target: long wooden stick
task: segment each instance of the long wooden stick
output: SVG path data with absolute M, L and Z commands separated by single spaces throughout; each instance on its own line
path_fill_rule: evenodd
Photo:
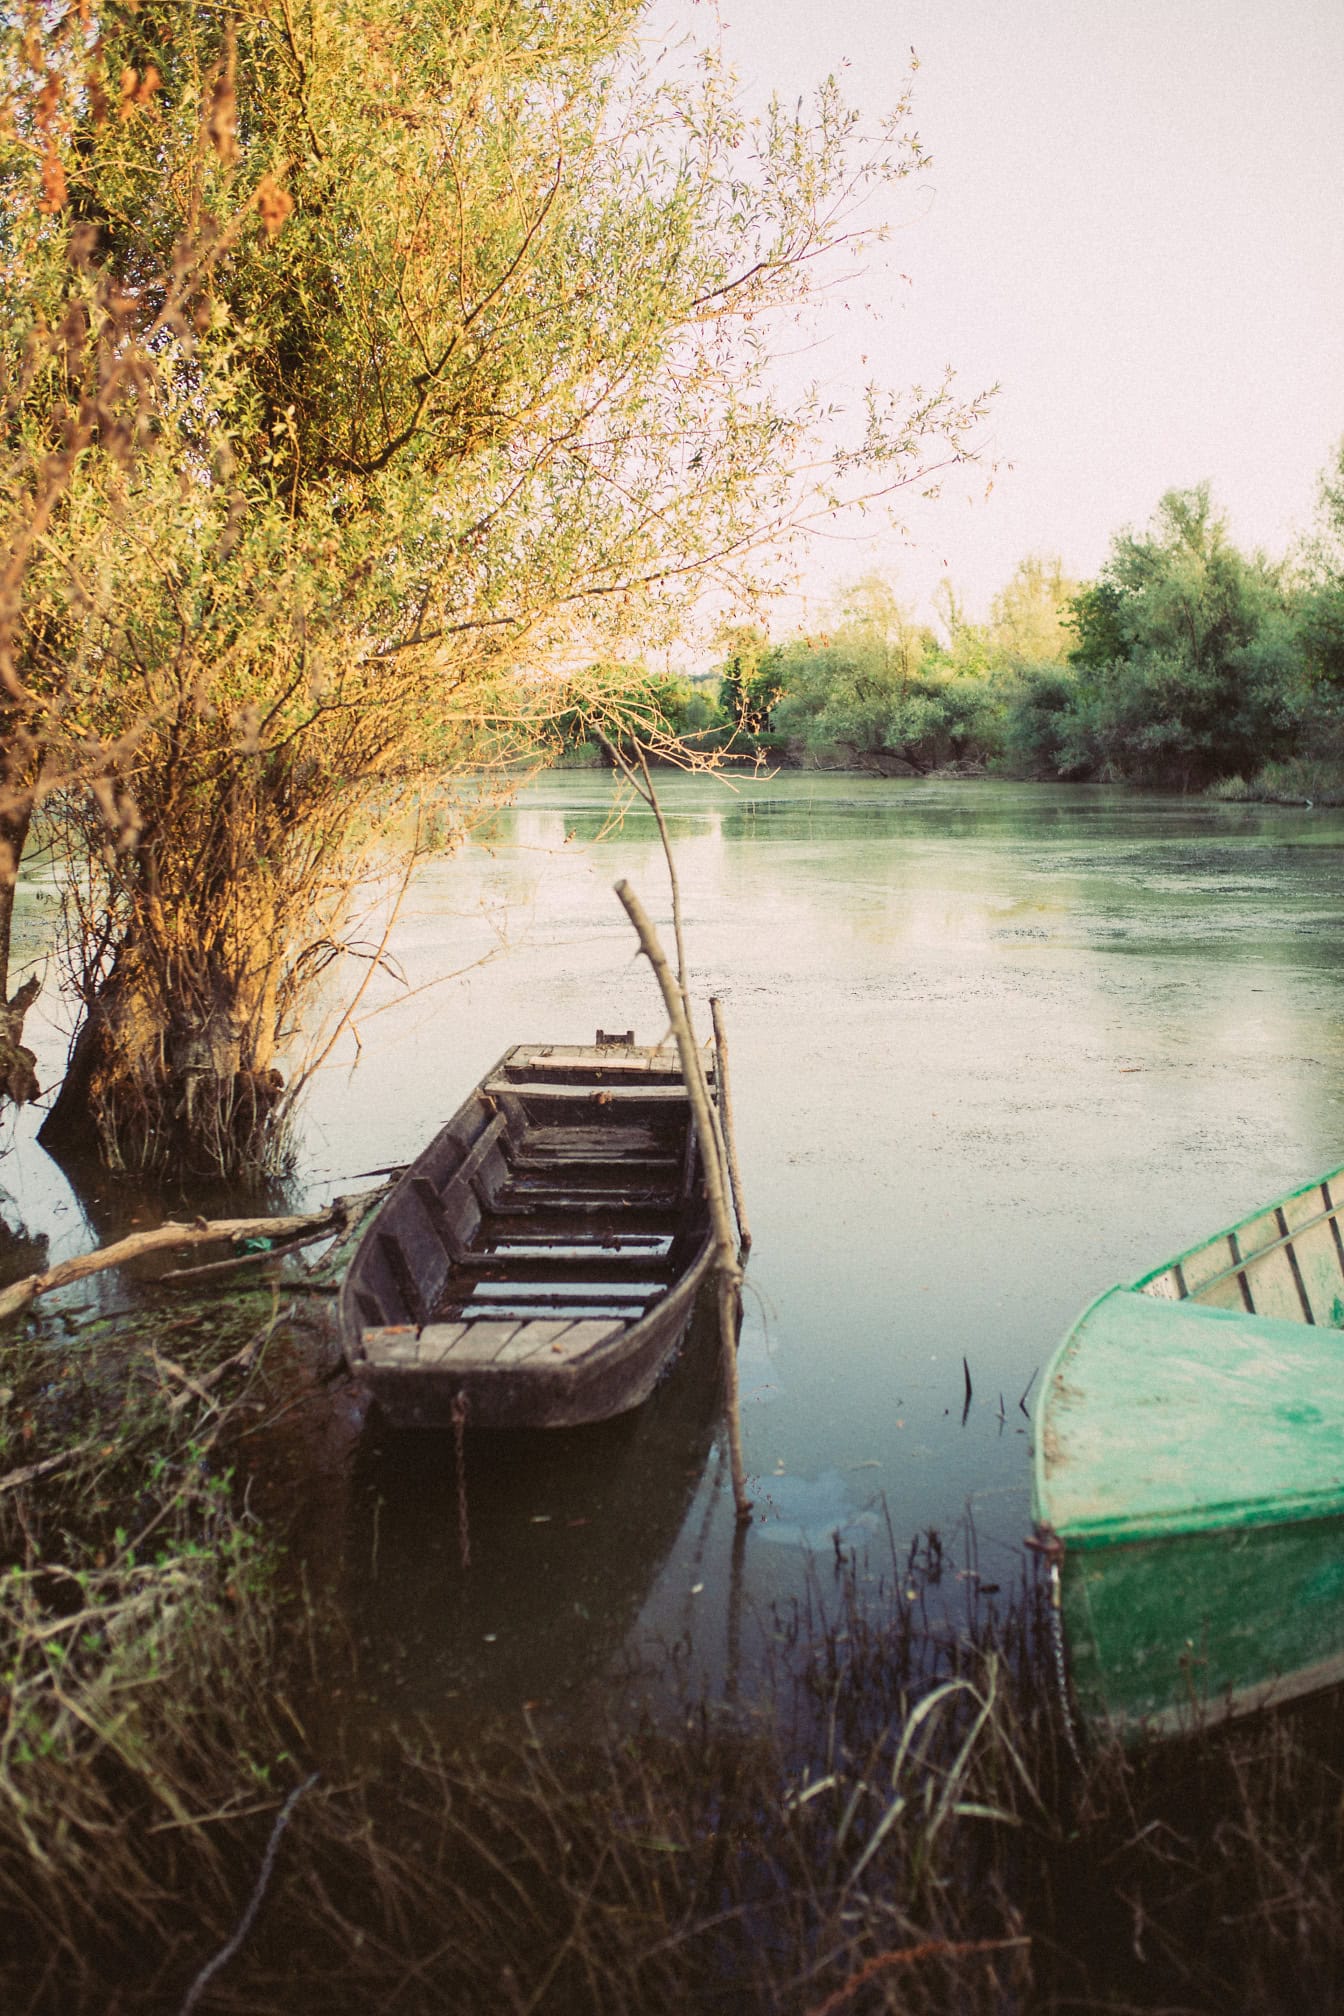
M 641 950 L 655 973 L 678 1045 L 683 1074 L 700 1138 L 707 1194 L 715 1240 L 719 1313 L 732 1484 L 738 1521 L 745 1523 L 751 1516 L 751 1501 L 746 1494 L 737 1370 L 737 1331 L 742 1272 L 736 1249 L 732 1216 L 727 1195 L 725 1164 L 721 1156 L 703 1069 L 680 989 L 653 926 L 635 892 L 624 879 L 614 889 L 638 934 Z
M 742 1182 L 737 1152 L 729 1075 L 727 1038 L 719 999 L 711 996 L 710 1005 L 715 1042 L 718 1103 L 723 1139 L 740 1242 L 740 1258 L 744 1259 L 751 1249 L 752 1237 L 745 1211 Z
M 653 814 L 659 835 L 669 879 L 673 928 L 677 962 L 676 978 L 688 1024 L 694 1037 L 694 1014 L 689 991 L 689 966 L 686 954 L 679 876 L 670 834 L 653 780 L 645 749 L 637 744 L 638 772 L 618 746 L 599 731 L 599 740 L 612 761 Z M 717 1151 L 733 1182 L 735 1209 L 738 1201 L 738 1182 L 731 1178 L 731 1161 L 718 1102 L 708 1100 L 707 1086 L 706 1095 Z M 694 1045 L 697 1072 L 703 1077 L 703 1061 L 698 1045 Z M 751 1240 L 748 1236 L 743 1243 L 743 1252 L 749 1250 Z

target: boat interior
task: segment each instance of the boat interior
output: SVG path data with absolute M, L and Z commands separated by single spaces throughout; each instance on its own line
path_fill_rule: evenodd
M 1344 1172 L 1337 1172 L 1248 1218 L 1134 1284 L 1143 1294 L 1169 1300 L 1189 1300 L 1208 1307 L 1230 1309 L 1273 1319 L 1344 1329 L 1344 1238 L 1338 1217 L 1344 1205 Z
M 706 1228 L 697 1137 L 676 1053 L 608 1041 L 600 1046 L 516 1046 L 502 1060 L 402 1180 L 352 1267 L 351 1289 L 369 1352 L 385 1361 L 410 1357 L 421 1366 L 466 1360 L 515 1363 L 545 1348 L 550 1359 L 582 1354 L 602 1338 L 631 1327 L 661 1300 L 705 1241 Z

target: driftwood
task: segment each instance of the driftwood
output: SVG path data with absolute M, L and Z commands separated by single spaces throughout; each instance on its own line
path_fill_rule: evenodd
M 614 889 L 638 935 L 641 949 L 655 973 L 678 1045 L 683 1075 L 705 1153 L 703 1159 L 707 1198 L 714 1228 L 719 1311 L 731 1472 L 737 1519 L 743 1523 L 751 1517 L 751 1502 L 746 1493 L 741 1434 L 736 1351 L 742 1270 L 738 1258 L 727 1184 L 726 1161 L 695 1038 L 686 1011 L 683 994 L 645 910 L 627 881 L 621 880 Z
M 263 1217 L 183 1223 L 173 1222 L 128 1236 L 104 1248 L 60 1262 L 44 1272 L 26 1276 L 0 1292 L 0 1321 L 22 1312 L 38 1296 L 110 1268 L 117 1267 L 158 1251 L 253 1238 L 268 1238 L 284 1242 L 332 1231 L 342 1231 L 370 1203 L 373 1192 L 337 1199 L 323 1212 L 280 1217 Z
M 279 1259 L 292 1252 L 300 1250 L 329 1236 L 332 1228 L 325 1223 L 298 1235 L 272 1242 L 263 1250 L 243 1252 L 222 1260 L 185 1268 L 172 1269 L 159 1277 L 161 1285 L 187 1286 L 230 1275 L 263 1262 Z

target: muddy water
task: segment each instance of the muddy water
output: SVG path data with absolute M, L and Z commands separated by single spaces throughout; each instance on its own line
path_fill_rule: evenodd
M 304 1411 L 282 1457 L 312 1574 L 339 1589 L 365 1646 L 368 1691 L 380 1703 L 436 1712 L 629 1688 L 666 1654 L 717 1685 L 740 1650 L 745 1678 L 794 1601 L 824 1580 L 837 1541 L 886 1561 L 920 1530 L 974 1527 L 982 1576 L 1010 1581 L 1028 1523 L 1030 1390 L 1061 1331 L 1087 1300 L 1344 1157 L 1344 814 L 1219 806 L 1101 790 L 786 776 L 732 790 L 680 776 L 661 783 L 677 847 L 696 995 L 724 1000 L 754 1252 L 740 1357 L 746 1449 L 758 1514 L 736 1555 L 722 1449 L 707 1393 L 712 1345 L 634 1420 L 580 1436 L 480 1443 L 468 1452 L 472 1574 L 462 1577 L 451 1449 L 384 1442 L 346 1401 Z M 661 1035 L 656 990 L 611 888 L 622 874 L 665 916 L 665 878 L 651 820 L 633 812 L 611 831 L 609 780 L 586 772 L 543 779 L 466 854 L 423 871 L 398 924 L 393 950 L 414 994 L 366 996 L 358 1068 L 347 1053 L 315 1082 L 303 1124 L 301 1175 L 313 1196 L 411 1154 L 513 1040 L 590 1040 L 595 1026 Z

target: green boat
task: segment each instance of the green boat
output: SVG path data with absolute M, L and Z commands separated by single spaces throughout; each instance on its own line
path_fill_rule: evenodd
M 1033 1510 L 1037 1545 L 1050 1563 L 1060 1659 L 1076 1716 L 1095 1733 L 1123 1738 L 1180 1733 L 1344 1681 L 1344 1187 L 1342 1169 L 1304 1187 L 1129 1285 L 1108 1290 L 1079 1318 L 1048 1366 L 1035 1421 Z

